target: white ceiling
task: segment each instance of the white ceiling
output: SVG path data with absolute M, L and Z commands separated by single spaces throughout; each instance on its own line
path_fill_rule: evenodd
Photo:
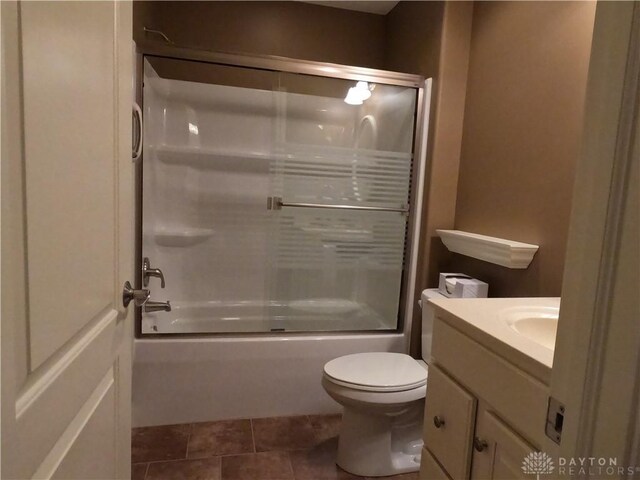
M 331 7 L 357 11 L 381 15 L 385 15 L 397 5 L 398 1 L 375 0 L 371 1 L 358 1 L 344 0 L 322 1 L 306 1 L 302 0 L 306 3 L 314 4 Z

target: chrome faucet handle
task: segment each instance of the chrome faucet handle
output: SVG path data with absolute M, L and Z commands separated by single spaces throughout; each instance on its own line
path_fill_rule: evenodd
M 147 283 L 149 282 L 148 278 L 152 276 L 160 278 L 161 282 L 161 288 L 165 289 L 165 279 L 162 271 L 158 268 L 154 269 L 151 269 L 147 271 Z
M 142 306 L 146 304 L 150 297 L 150 291 L 146 289 L 133 289 L 129 281 L 126 281 L 123 288 L 123 304 L 126 309 L 132 300 L 136 306 Z
M 161 282 L 161 288 L 165 288 L 165 280 L 164 275 L 161 269 L 157 268 L 151 268 L 149 258 L 145 257 L 143 260 L 142 271 L 143 280 L 143 284 L 145 287 L 149 285 L 149 277 L 156 277 L 160 278 Z

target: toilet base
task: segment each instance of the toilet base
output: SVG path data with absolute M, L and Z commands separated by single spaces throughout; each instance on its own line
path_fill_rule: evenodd
M 344 470 L 355 475 L 371 477 L 385 476 L 418 471 L 420 466 L 420 457 L 423 444 L 422 431 L 424 400 L 418 400 L 405 405 L 397 412 L 391 413 L 369 412 L 360 408 L 345 406 L 338 446 L 337 463 Z

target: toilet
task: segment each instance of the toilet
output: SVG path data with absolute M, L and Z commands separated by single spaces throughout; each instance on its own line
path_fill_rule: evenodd
M 341 468 L 354 475 L 371 477 L 392 475 L 417 471 L 420 466 L 424 403 L 427 387 L 428 366 L 425 360 L 430 358 L 433 321 L 433 310 L 425 306 L 428 298 L 442 297 L 435 288 L 422 292 L 423 311 L 422 316 L 422 360 L 417 360 L 403 353 L 373 352 L 351 354 L 334 359 L 325 364 L 322 384 L 327 393 L 344 408 L 336 462 Z

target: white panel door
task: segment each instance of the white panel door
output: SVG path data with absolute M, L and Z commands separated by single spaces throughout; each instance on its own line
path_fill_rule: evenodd
M 578 161 L 572 203 L 572 212 L 563 280 L 562 298 L 551 380 L 551 396 L 566 407 L 560 444 L 548 437 L 542 447 L 546 452 L 566 458 L 616 458 L 620 466 L 640 466 L 640 387 L 639 336 L 640 301 L 639 248 L 640 244 L 638 174 L 640 158 L 640 117 L 638 113 L 640 101 L 640 2 L 597 2 L 585 107 L 585 118 L 581 157 Z M 625 471 L 609 478 L 630 478 Z
M 132 54 L 132 15 L 130 2 L 2 2 L 2 280 L 2 478 L 127 478 L 130 474 L 130 404 L 132 316 L 122 305 L 122 283 L 133 278 L 133 166 L 131 160 Z

